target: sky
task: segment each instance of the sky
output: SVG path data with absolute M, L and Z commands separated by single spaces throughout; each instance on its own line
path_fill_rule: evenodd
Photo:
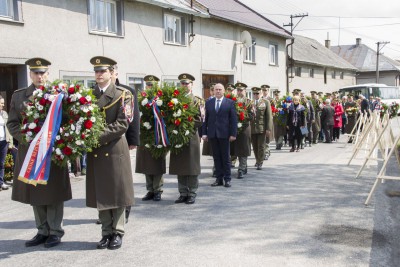
M 400 0 L 373 0 L 369 1 L 363 0 L 336 0 L 332 1 L 322 0 L 239 0 L 259 13 L 280 26 L 290 23 L 290 15 L 309 14 L 300 21 L 300 18 L 293 18 L 293 25 L 298 24 L 292 33 L 312 38 L 324 44 L 328 34 L 331 41 L 331 46 L 355 44 L 357 38 L 361 38 L 361 42 L 376 51 L 377 49 L 377 42 L 391 42 L 385 45 L 381 45 L 381 53 L 393 59 L 400 60 Z M 283 27 L 289 31 L 291 27 Z

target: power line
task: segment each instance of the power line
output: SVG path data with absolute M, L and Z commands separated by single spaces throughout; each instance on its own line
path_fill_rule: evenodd
M 387 26 L 396 25 L 400 25 L 400 23 L 391 23 L 389 24 L 384 24 L 366 25 L 362 26 L 344 27 L 340 27 L 341 30 L 342 29 L 346 29 L 363 28 L 376 27 Z M 303 31 L 320 30 L 334 30 L 339 29 L 339 27 L 335 27 L 331 28 L 322 28 L 308 29 L 296 30 L 299 31 Z

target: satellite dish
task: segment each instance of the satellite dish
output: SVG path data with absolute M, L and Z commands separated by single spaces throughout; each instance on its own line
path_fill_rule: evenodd
M 240 36 L 240 42 L 247 48 L 252 46 L 252 38 L 249 32 L 247 31 L 243 31 Z

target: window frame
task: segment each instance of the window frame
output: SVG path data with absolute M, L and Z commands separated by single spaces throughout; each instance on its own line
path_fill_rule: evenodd
M 296 76 L 299 77 L 303 77 L 301 75 L 302 71 L 302 67 L 295 67 L 295 78 Z
M 3 15 L 0 15 L 0 21 L 10 22 L 23 23 L 22 17 L 21 0 L 5 0 L 5 4 L 6 2 L 8 6 L 8 13 Z
M 278 61 L 278 45 L 276 44 L 269 44 L 269 65 L 272 66 L 279 66 Z M 274 56 L 272 57 L 272 54 L 271 48 L 273 48 L 274 51 L 273 51 Z M 272 59 L 272 58 L 273 58 L 273 62 Z
M 132 88 L 133 88 L 137 91 L 143 91 L 145 87 L 144 77 L 141 75 L 127 74 L 127 85 Z M 136 80 L 140 80 L 140 83 L 135 81 Z M 133 80 L 132 82 L 130 81 Z
M 244 62 L 247 63 L 255 64 L 256 62 L 256 47 L 255 42 L 256 44 L 256 38 L 254 37 L 252 37 L 252 44 L 251 46 L 246 48 L 244 58 Z M 250 60 L 249 58 L 249 53 L 251 56 Z
M 186 46 L 188 38 L 187 37 L 187 29 L 188 27 L 186 21 L 187 23 L 187 18 L 185 15 L 181 15 L 168 12 L 164 12 L 163 15 L 163 42 L 164 44 L 180 46 Z M 167 37 L 167 25 L 169 24 L 167 21 L 168 18 L 176 19 L 175 20 L 174 22 L 176 27 L 176 20 L 177 20 L 181 21 L 179 23 L 179 32 L 177 35 L 175 28 L 175 33 L 172 34 L 173 40 L 169 40 Z M 175 38 L 179 37 L 179 41 Z
M 124 17 L 124 0 L 88 0 L 88 21 L 89 33 L 93 34 L 110 36 L 119 37 L 124 37 L 124 29 L 123 25 Z M 101 23 L 104 24 L 104 28 L 99 28 L 98 23 L 98 18 L 96 12 L 96 7 L 98 2 L 101 2 L 103 5 L 103 9 L 102 7 L 104 13 L 101 17 Z M 108 27 L 109 23 L 108 19 L 109 15 L 107 11 L 108 9 L 108 4 L 114 4 L 113 15 L 113 23 L 115 28 L 110 30 Z
M 76 75 L 68 75 L 66 74 L 62 76 L 62 81 L 68 84 L 72 83 L 73 82 L 78 84 L 82 84 L 86 87 L 88 88 L 92 88 L 96 83 L 96 80 L 94 76 Z M 83 80 L 83 84 L 82 82 Z
M 314 68 L 310 68 L 309 71 L 309 76 L 310 78 L 314 78 L 314 74 L 315 74 Z

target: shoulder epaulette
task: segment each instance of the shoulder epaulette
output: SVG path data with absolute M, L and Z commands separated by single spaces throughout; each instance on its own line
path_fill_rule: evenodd
M 26 88 L 21 88 L 14 91 L 14 93 L 24 91 L 22 90 L 27 90 L 28 87 L 24 87 Z

